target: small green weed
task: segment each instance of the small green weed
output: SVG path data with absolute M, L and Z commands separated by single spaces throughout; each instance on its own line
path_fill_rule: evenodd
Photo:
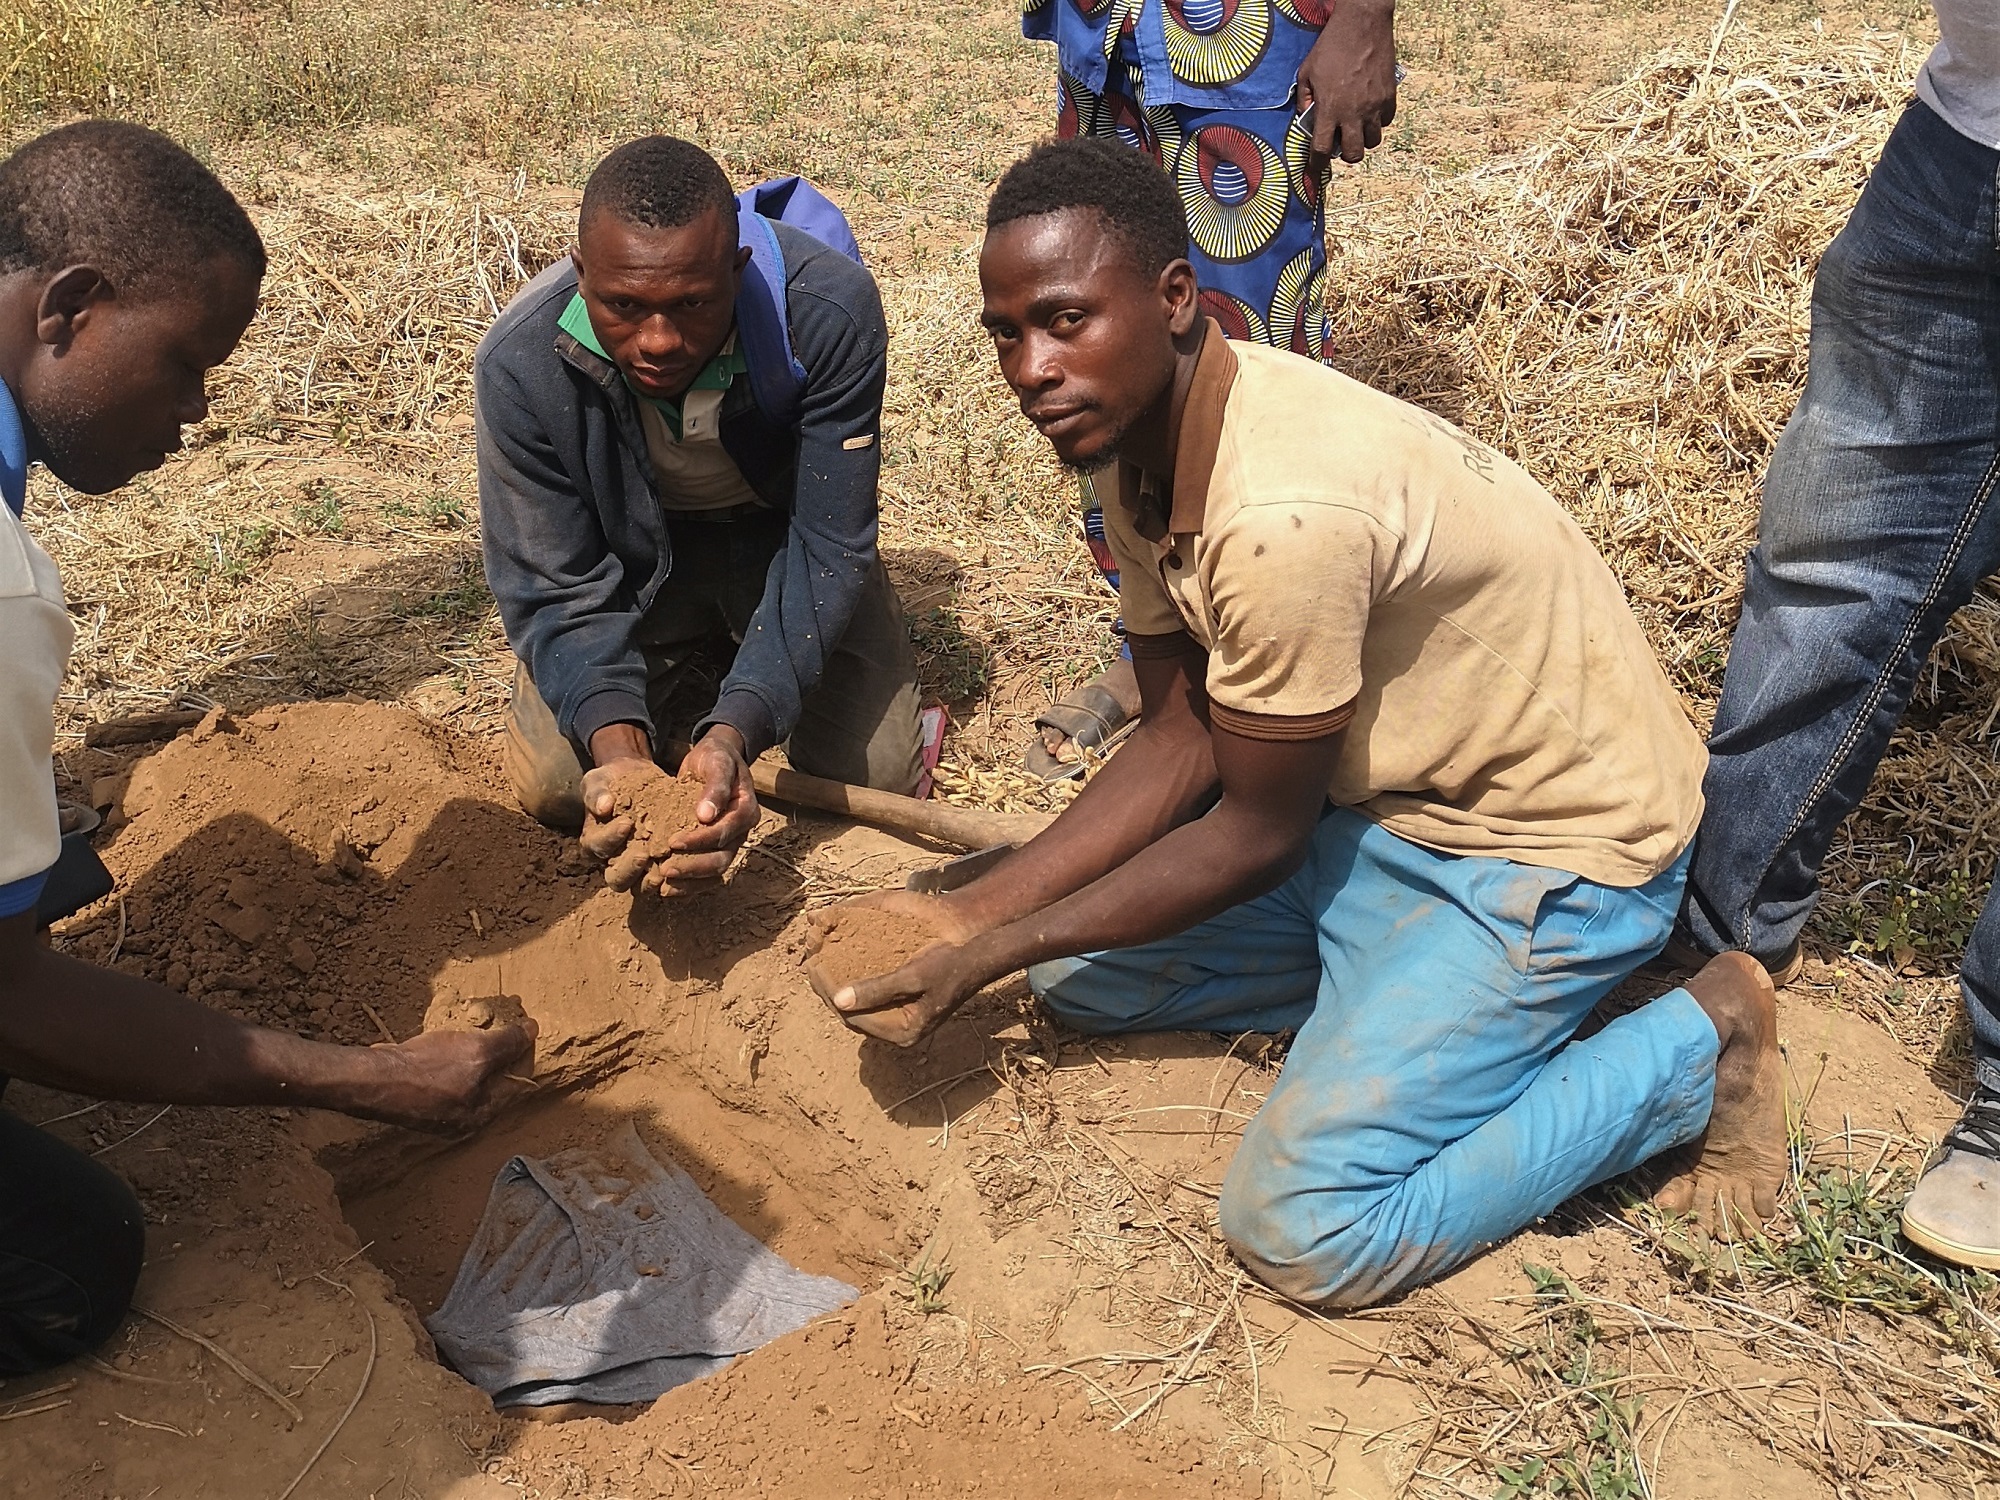
M 278 527 L 268 523 L 256 523 L 209 534 L 188 570 L 190 580 L 197 582 L 208 581 L 241 582 L 251 574 L 257 564 L 269 556 L 278 534 Z
M 954 1272 L 945 1257 L 940 1256 L 934 1260 L 928 1249 L 919 1260 L 905 1270 L 905 1278 L 912 1303 L 918 1312 L 928 1316 L 945 1310 L 947 1305 L 942 1295 Z
M 1536 1495 L 1579 1500 L 1634 1500 L 1648 1493 L 1640 1473 L 1636 1437 L 1644 1398 L 1621 1399 L 1616 1395 L 1623 1373 L 1603 1360 L 1598 1347 L 1602 1333 L 1586 1307 L 1576 1300 L 1573 1286 L 1561 1273 L 1525 1261 L 1522 1266 L 1539 1302 L 1550 1312 L 1542 1343 L 1522 1350 L 1515 1356 L 1579 1394 L 1591 1418 L 1589 1427 L 1556 1457 L 1528 1456 L 1514 1467 L 1498 1466 L 1501 1486 L 1494 1500 L 1525 1500 Z
M 301 531 L 310 535 L 339 536 L 344 534 L 345 522 L 339 497 L 328 482 L 322 479 L 306 481 L 301 488 L 301 500 L 292 507 L 293 519 Z
M 470 513 L 464 498 L 445 491 L 436 491 L 414 506 L 402 500 L 385 501 L 381 508 L 383 514 L 392 518 L 422 521 L 439 530 L 456 530 L 469 523 Z
M 1871 882 L 1832 913 L 1832 924 L 1850 951 L 1883 958 L 1898 970 L 1916 963 L 1952 962 L 1964 951 L 1984 902 L 1986 889 L 1963 868 L 1949 872 L 1941 883 L 1901 866 L 1878 880 Z

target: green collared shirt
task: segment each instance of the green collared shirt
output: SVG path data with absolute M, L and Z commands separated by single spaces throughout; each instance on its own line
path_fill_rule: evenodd
M 689 387 L 689 392 L 709 390 L 726 391 L 747 369 L 747 362 L 736 338 L 732 336 L 720 352 L 703 367 Z M 558 321 L 558 326 L 599 357 L 610 360 L 590 322 L 585 302 L 580 292 L 573 296 Z M 634 397 L 657 410 L 666 421 L 677 442 L 683 439 L 683 403 L 657 400 L 633 390 Z

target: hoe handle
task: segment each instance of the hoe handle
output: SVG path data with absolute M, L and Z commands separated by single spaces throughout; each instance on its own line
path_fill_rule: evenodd
M 752 782 L 758 796 L 839 814 L 901 832 L 912 833 L 973 851 L 999 844 L 1023 844 L 1053 822 L 1052 815 L 1032 813 L 1013 814 L 953 806 L 838 782 L 759 761 L 752 765 Z

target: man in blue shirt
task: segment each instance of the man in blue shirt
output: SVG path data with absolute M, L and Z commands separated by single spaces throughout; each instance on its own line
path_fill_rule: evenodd
M 464 1131 L 488 1116 L 512 1087 L 503 1076 L 529 1067 L 533 1023 L 487 1033 L 431 1033 L 396 1047 L 334 1047 L 251 1025 L 144 980 L 55 954 L 38 936 L 37 904 L 60 846 L 52 767 L 53 709 L 73 637 L 56 567 L 22 525 L 28 463 L 38 460 L 67 485 L 92 494 L 113 490 L 181 448 L 180 428 L 206 418 L 205 375 L 231 354 L 254 313 L 266 258 L 255 228 L 222 183 L 167 138 L 134 125 L 93 120 L 42 135 L 0 164 L 0 576 L 0 932 L 0 1075 L 118 1100 L 200 1104 L 314 1106 L 436 1131 Z M 0 1379 L 72 1359 L 104 1342 L 128 1309 L 144 1252 L 143 1213 L 129 1188 L 106 1168 L 0 1109 Z

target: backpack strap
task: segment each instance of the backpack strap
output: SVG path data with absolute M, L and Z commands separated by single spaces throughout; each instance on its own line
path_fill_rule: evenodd
M 739 210 L 796 227 L 859 264 L 865 263 L 850 225 L 842 211 L 809 181 L 795 175 L 762 182 L 738 194 Z
M 785 293 L 787 278 L 783 253 L 770 220 L 755 211 L 739 211 L 739 246 L 750 249 L 751 259 L 745 267 L 736 303 L 736 319 L 754 396 L 760 409 L 771 421 L 788 426 L 797 420 L 808 375 L 794 354 L 790 340 Z

